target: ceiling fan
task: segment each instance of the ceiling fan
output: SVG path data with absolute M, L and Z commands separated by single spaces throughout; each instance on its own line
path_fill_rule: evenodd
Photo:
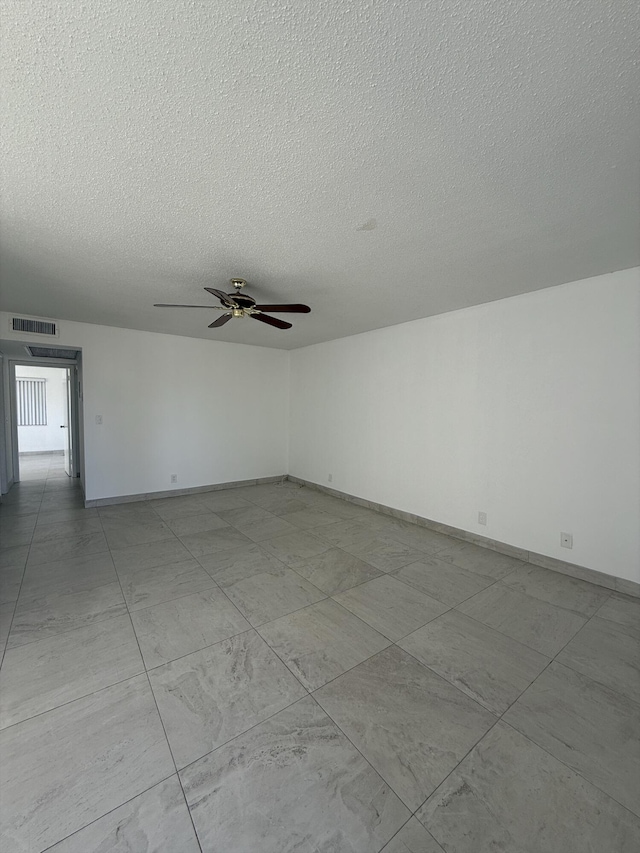
M 243 317 L 248 316 L 277 328 L 284 329 L 292 328 L 292 324 L 268 315 L 272 313 L 309 313 L 311 309 L 305 304 L 260 305 L 256 304 L 256 300 L 241 291 L 247 282 L 243 279 L 233 277 L 230 281 L 236 291 L 232 293 L 225 293 L 214 288 L 206 287 L 204 289 L 218 298 L 222 306 L 208 305 L 196 305 L 157 303 L 153 307 L 176 307 L 205 308 L 224 311 L 223 315 L 209 325 L 209 328 L 216 328 L 224 325 L 233 317 Z

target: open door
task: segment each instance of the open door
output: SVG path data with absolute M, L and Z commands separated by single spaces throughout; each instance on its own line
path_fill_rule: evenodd
M 72 427 L 73 423 L 72 412 L 72 368 L 66 367 L 66 404 L 64 410 L 64 415 L 65 423 L 61 424 L 61 428 L 65 429 L 64 456 L 64 467 L 66 474 L 70 477 L 74 477 L 73 454 L 73 444 Z

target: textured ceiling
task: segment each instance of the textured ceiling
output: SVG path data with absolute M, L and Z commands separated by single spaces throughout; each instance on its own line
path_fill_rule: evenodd
M 640 8 L 636 0 L 251 0 L 4 0 L 3 31 L 2 301 L 4 309 L 43 316 L 287 348 L 335 338 L 638 264 L 638 160 L 640 75 L 637 60 Z M 285 333 L 244 318 L 208 331 L 217 311 L 152 308 L 153 301 L 208 303 L 203 285 L 224 288 L 232 275 L 247 278 L 258 301 L 304 301 L 313 308 Z

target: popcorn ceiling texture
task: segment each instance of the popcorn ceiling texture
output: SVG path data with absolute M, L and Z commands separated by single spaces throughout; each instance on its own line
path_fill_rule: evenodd
M 640 82 L 637 59 L 640 6 L 635 0 L 321 0 L 203 0 L 3 0 L 3 99 L 2 299 L 5 310 L 267 346 L 296 347 L 628 267 L 638 264 L 638 134 Z M 208 331 L 217 313 L 192 309 L 154 310 L 153 301 L 208 303 L 203 286 L 224 287 L 231 276 L 246 277 L 259 301 L 305 301 L 313 308 L 285 333 L 245 319 Z

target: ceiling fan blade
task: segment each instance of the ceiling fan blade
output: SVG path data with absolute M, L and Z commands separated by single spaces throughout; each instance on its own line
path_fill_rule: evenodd
M 208 326 L 210 328 L 216 328 L 222 326 L 228 322 L 231 318 L 233 314 L 225 314 L 220 317 Z
M 262 314 L 258 313 L 253 313 L 248 315 L 255 319 L 281 329 L 287 329 L 292 327 L 292 324 L 267 315 Z
M 225 307 L 231 308 L 235 307 L 235 303 L 233 301 L 230 296 L 222 291 L 208 287 L 203 288 L 213 295 L 216 296 Z
M 223 308 L 218 306 L 206 305 L 178 304 L 166 303 L 155 303 L 153 307 L 177 307 L 200 308 L 205 308 L 217 310 L 227 310 Z
M 293 313 L 309 313 L 311 310 L 309 306 L 301 304 L 286 304 L 282 305 L 254 305 L 257 310 L 280 313 L 288 312 Z

